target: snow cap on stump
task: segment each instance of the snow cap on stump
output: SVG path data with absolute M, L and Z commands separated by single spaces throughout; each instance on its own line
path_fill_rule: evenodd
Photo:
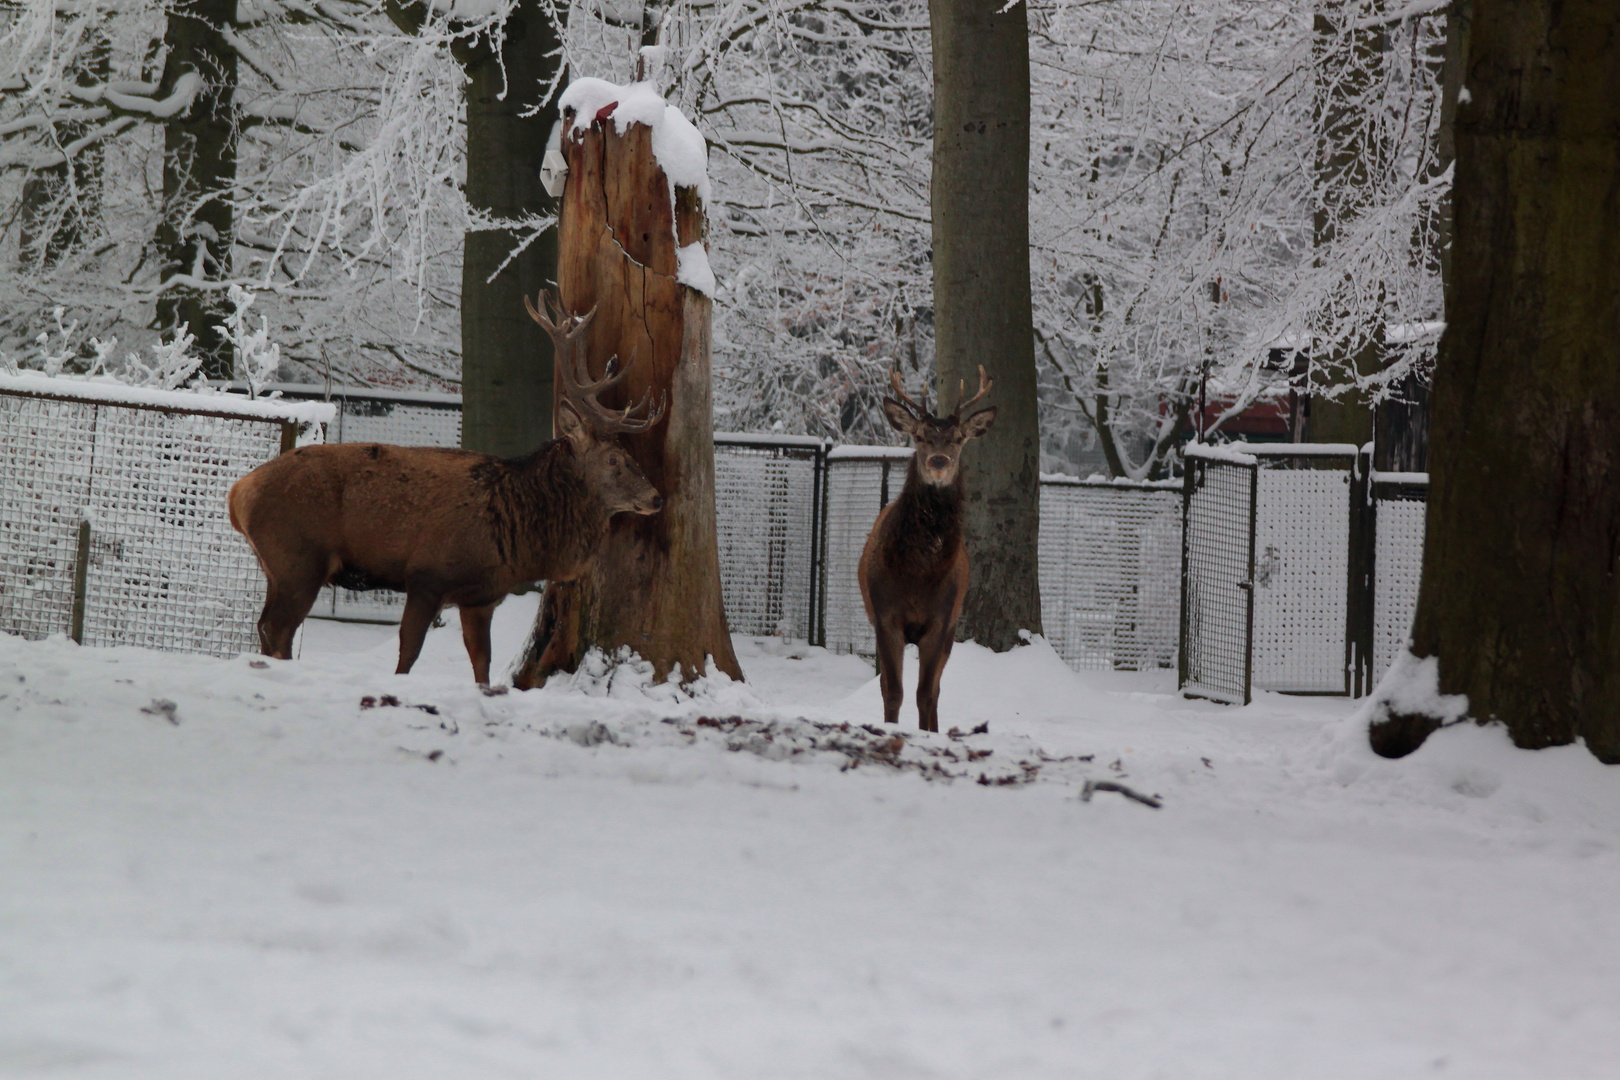
M 572 120 L 563 137 L 578 138 L 595 122 L 613 121 L 616 133 L 622 136 L 637 122 L 651 128 L 651 145 L 655 156 L 668 181 L 673 220 L 676 188 L 694 189 L 706 214 L 710 199 L 710 185 L 706 170 L 707 142 L 680 109 L 667 103 L 651 82 L 640 82 L 622 86 L 594 78 L 581 78 L 572 82 L 562 94 L 558 105 L 565 117 L 572 111 Z M 712 298 L 717 286 L 702 242 L 696 242 L 677 249 L 677 281 Z

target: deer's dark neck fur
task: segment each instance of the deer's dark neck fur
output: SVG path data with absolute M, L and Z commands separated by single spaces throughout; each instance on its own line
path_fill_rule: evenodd
M 941 486 L 926 484 L 920 479 L 914 456 L 908 468 L 905 485 L 888 518 L 884 547 L 885 561 L 894 569 L 922 573 L 931 572 L 954 557 L 962 535 L 963 483 L 959 472 L 952 484 Z
M 559 437 L 524 457 L 502 460 L 493 458 L 478 467 L 475 475 L 487 492 L 487 510 L 499 558 L 519 577 L 528 580 L 573 578 L 606 534 L 609 516 L 601 500 L 590 494 L 570 442 Z

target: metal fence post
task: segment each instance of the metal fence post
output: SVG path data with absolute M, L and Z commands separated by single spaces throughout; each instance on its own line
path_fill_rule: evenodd
M 1370 444 L 1359 451 L 1352 464 L 1350 492 L 1345 648 L 1346 692 L 1356 698 L 1371 692 L 1374 627 L 1374 577 L 1376 513 L 1372 479 L 1372 460 Z
M 1250 499 L 1249 516 L 1246 603 L 1246 620 L 1243 704 L 1248 705 L 1252 699 L 1253 654 L 1255 595 L 1257 521 L 1258 517 L 1258 486 L 1259 464 L 1250 467 Z
M 824 608 L 822 597 L 821 579 L 824 573 L 824 542 L 825 516 L 823 502 L 823 489 L 825 484 L 826 446 L 824 442 L 814 449 L 812 471 L 810 558 L 810 573 L 806 636 L 809 645 L 824 644 Z
M 77 552 L 74 573 L 69 635 L 75 643 L 83 645 L 87 583 L 87 574 L 91 541 L 91 526 L 88 519 L 82 519 L 78 527 L 77 540 Z
M 1195 472 L 1202 468 L 1202 464 L 1195 461 L 1184 461 L 1184 480 L 1182 520 L 1180 612 L 1178 643 L 1178 689 L 1187 685 L 1189 678 L 1188 674 L 1189 638 L 1188 600 L 1190 567 L 1189 526 L 1191 502 L 1195 486 Z
M 815 604 L 817 636 L 813 643 L 825 649 L 827 642 L 827 609 L 829 553 L 831 465 L 829 452 L 825 445 L 819 455 L 821 485 L 820 492 L 819 534 L 813 539 L 819 552 L 819 571 L 818 592 Z

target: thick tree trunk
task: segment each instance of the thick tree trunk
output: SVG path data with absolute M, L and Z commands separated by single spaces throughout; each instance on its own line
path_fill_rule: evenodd
M 553 406 L 552 345 L 539 326 L 526 316 L 522 301 L 550 285 L 556 272 L 557 232 L 550 229 L 502 268 L 518 239 L 506 230 L 468 231 L 464 239 L 461 309 L 463 447 L 504 457 L 524 454 L 551 437 Z M 522 0 L 507 21 L 500 57 L 484 42 L 456 53 L 470 79 L 465 89 L 467 136 L 467 203 L 506 220 L 553 213 L 556 206 L 540 185 L 539 172 L 547 139 L 558 114 L 555 97 L 541 101 L 556 72 L 558 43 L 551 23 L 536 0 Z M 538 105 L 537 114 L 523 115 Z
M 945 412 L 956 403 L 959 383 L 975 391 L 979 364 L 996 380 L 988 403 L 999 407 L 994 429 L 964 453 L 961 466 L 966 488 L 964 531 L 971 564 L 971 580 L 957 634 L 1001 651 L 1018 644 L 1018 630 L 1042 631 L 1037 566 L 1039 511 L 1039 434 L 1030 286 L 1028 215 L 1030 89 L 1026 8 L 1021 3 L 1002 12 L 1002 0 L 930 0 L 935 92 L 932 212 L 938 409 Z
M 651 129 L 637 123 L 619 136 L 611 119 L 563 142 L 569 170 L 560 223 L 559 289 L 564 309 L 577 314 L 597 310 L 587 336 L 591 376 L 599 378 L 612 356 L 629 365 L 629 377 L 602 402 L 620 408 L 650 391 L 654 400 L 667 394 L 666 421 L 624 441 L 664 500 L 662 512 L 651 516 L 617 515 L 591 569 L 577 584 L 549 585 L 539 621 L 513 681 L 521 688 L 540 684 L 553 670 L 572 670 L 590 647 L 599 647 L 611 655 L 624 645 L 652 663 L 660 680 L 678 665 L 683 679 L 703 674 L 710 661 L 733 678 L 742 678 L 723 613 L 715 522 L 709 298 L 677 281 L 677 248 L 702 241 L 705 221 L 696 192 L 682 187 L 672 208 L 668 181 L 652 151 Z
M 238 56 L 222 31 L 232 26 L 236 15 L 237 0 L 193 0 L 176 6 L 168 15 L 164 41 L 167 55 L 158 95 L 171 95 L 179 78 L 194 71 L 204 84 L 187 111 L 166 121 L 163 178 L 163 215 L 155 236 L 164 279 L 180 274 L 211 282 L 230 276 L 234 221 L 231 191 L 236 179 L 237 121 L 234 98 L 238 77 Z M 220 290 L 183 287 L 170 290 L 157 302 L 157 324 L 168 339 L 185 323 L 195 338 L 194 350 L 205 359 L 200 373 L 211 379 L 227 379 L 233 376 L 234 355 L 224 329 L 224 293 Z
M 1503 720 L 1518 746 L 1541 747 L 1581 739 L 1604 762 L 1620 762 L 1620 455 L 1620 170 L 1620 70 L 1612 50 L 1620 35 L 1620 9 L 1610 0 L 1474 0 L 1466 86 L 1472 98 L 1457 110 L 1453 282 L 1435 380 L 1427 541 L 1415 632 L 1415 654 L 1438 659 L 1441 691 L 1466 695 L 1473 718 Z M 1435 725 L 1421 717 L 1396 717 L 1373 728 L 1374 747 L 1392 756 L 1412 750 Z

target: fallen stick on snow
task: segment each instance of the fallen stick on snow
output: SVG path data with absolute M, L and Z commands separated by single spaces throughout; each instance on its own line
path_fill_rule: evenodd
M 1158 809 L 1163 805 L 1159 797 L 1144 795 L 1122 784 L 1111 781 L 1096 781 L 1086 780 L 1080 796 L 1082 802 L 1090 802 L 1093 793 L 1098 791 L 1115 792 L 1151 808 Z

